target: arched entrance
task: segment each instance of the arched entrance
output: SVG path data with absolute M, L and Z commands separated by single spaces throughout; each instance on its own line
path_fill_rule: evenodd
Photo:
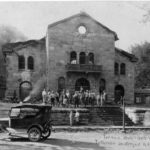
M 30 93 L 32 89 L 32 85 L 29 81 L 25 81 L 21 83 L 20 86 L 20 98 L 22 101 L 28 96 L 29 96 Z
M 84 78 L 81 78 L 77 80 L 75 86 L 75 90 L 78 91 L 80 90 L 80 87 L 83 87 L 83 90 L 90 90 L 90 84 L 88 80 Z
M 60 92 L 65 89 L 65 78 L 63 77 L 59 77 L 58 82 L 58 91 Z
M 101 79 L 99 83 L 99 92 L 101 95 L 103 91 L 106 90 L 106 83 L 105 79 Z
M 125 88 L 121 85 L 116 85 L 115 88 L 115 102 L 117 103 L 121 102 L 121 97 L 123 97 L 125 92 L 124 89 Z

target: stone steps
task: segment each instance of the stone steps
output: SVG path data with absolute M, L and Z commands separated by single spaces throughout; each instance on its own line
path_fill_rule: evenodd
M 97 107 L 89 109 L 89 124 L 96 125 L 122 125 L 123 123 L 123 113 L 121 108 L 119 107 Z M 126 116 L 128 115 L 125 115 L 125 124 L 128 125 L 133 125 L 132 121 Z
M 122 125 L 122 109 L 119 107 L 88 107 L 86 108 L 78 108 L 80 111 L 80 124 L 83 125 L 100 125 L 104 126 L 113 125 Z M 53 124 L 56 125 L 69 125 L 69 116 L 70 110 L 73 110 L 75 115 L 75 108 L 53 108 L 51 117 L 52 115 Z M 4 118 L 8 117 L 8 113 L 11 106 L 15 106 L 17 104 L 10 105 L 9 103 L 7 104 L 1 104 L 0 111 L 0 118 Z M 133 125 L 132 121 L 125 115 L 125 121 L 127 125 Z

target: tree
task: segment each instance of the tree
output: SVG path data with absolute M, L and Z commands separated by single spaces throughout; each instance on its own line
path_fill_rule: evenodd
M 146 86 L 150 87 L 150 43 L 146 42 L 142 44 L 137 44 L 131 47 L 131 50 L 134 55 L 138 58 L 138 62 L 136 63 L 135 70 L 135 87 L 137 88 L 148 87 Z

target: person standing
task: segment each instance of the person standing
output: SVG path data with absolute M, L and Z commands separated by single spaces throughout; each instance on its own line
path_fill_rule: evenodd
M 43 104 L 47 103 L 46 102 L 46 100 L 47 94 L 45 88 L 42 92 L 42 94 Z
M 63 105 L 63 91 L 60 91 L 59 98 L 59 107 L 62 107 Z
M 80 118 L 80 114 L 78 110 L 76 110 L 75 117 L 76 125 L 79 125 Z
M 85 108 L 87 104 L 88 106 L 89 102 L 89 92 L 90 91 L 86 90 L 85 95 L 85 100 L 84 104 L 85 102 Z
M 105 104 L 106 100 L 106 93 L 104 89 L 102 97 L 103 101 L 103 106 Z
M 80 92 L 82 93 L 84 91 L 82 85 L 80 88 Z
M 51 93 L 51 102 L 52 106 L 55 106 L 55 95 L 53 90 Z
M 48 99 L 47 100 L 48 104 L 52 105 L 51 104 L 51 91 L 49 90 L 47 94 Z
M 56 90 L 55 94 L 56 106 L 58 107 L 60 105 L 59 98 L 59 94 Z
M 66 92 L 65 94 L 64 92 L 63 99 L 63 106 L 66 107 L 67 107 L 67 102 L 68 104 L 67 99 Z
M 96 97 L 97 102 L 97 106 L 100 106 L 100 95 L 99 93 Z
M 70 94 L 69 90 L 66 90 L 66 93 L 67 103 L 68 101 L 67 105 L 69 106 L 71 104 L 70 99 Z
M 70 125 L 71 127 L 73 124 L 73 111 L 71 110 L 69 115 Z
M 75 107 L 79 107 L 79 95 L 76 90 L 75 93 L 73 97 L 74 99 L 74 103 Z

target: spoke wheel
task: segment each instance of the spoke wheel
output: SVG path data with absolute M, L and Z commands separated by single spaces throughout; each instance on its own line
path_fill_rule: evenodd
M 31 127 L 33 128 L 29 129 L 28 133 L 28 137 L 30 141 L 36 142 L 40 140 L 41 136 L 41 130 L 40 129 L 36 127 Z
M 45 140 L 46 139 L 51 135 L 51 130 L 50 129 L 46 130 L 48 131 L 42 132 L 42 136 Z

